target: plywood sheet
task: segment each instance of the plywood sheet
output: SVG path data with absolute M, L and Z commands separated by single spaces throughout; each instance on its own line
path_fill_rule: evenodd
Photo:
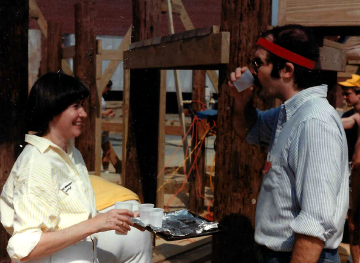
M 279 0 L 278 25 L 292 24 L 294 23 L 309 26 L 360 26 L 360 8 L 358 0 L 316 0 L 318 1 L 308 0 L 299 1 L 297 0 Z

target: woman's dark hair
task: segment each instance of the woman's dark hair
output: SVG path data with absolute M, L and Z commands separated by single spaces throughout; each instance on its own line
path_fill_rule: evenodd
M 51 72 L 40 77 L 35 83 L 32 88 L 28 98 L 25 116 L 27 130 L 37 132 L 38 136 L 43 136 L 46 131 L 51 120 L 62 112 L 69 106 L 77 101 L 85 99 L 89 96 L 89 90 L 82 82 L 75 78 L 60 72 L 57 73 Z
M 288 25 L 281 27 L 276 27 L 262 34 L 261 38 L 269 35 L 273 35 L 273 43 L 304 57 L 317 62 L 319 58 L 319 48 L 315 39 L 311 33 L 304 27 L 299 25 Z M 291 62 L 294 66 L 294 80 L 300 88 L 307 88 L 321 84 L 320 75 L 320 71 L 315 69 L 313 70 L 300 66 Z M 288 61 L 273 54 L 268 52 L 267 62 L 274 65 L 271 75 L 273 77 L 280 78 L 279 70 L 283 69 Z

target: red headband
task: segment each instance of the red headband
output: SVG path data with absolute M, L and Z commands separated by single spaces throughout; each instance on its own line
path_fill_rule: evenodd
M 300 66 L 305 67 L 309 69 L 314 69 L 315 65 L 316 62 L 312 60 L 306 58 L 293 52 L 286 49 L 278 45 L 277 45 L 270 41 L 265 39 L 266 38 L 259 38 L 256 44 L 257 45 L 261 46 L 273 54 L 296 64 Z

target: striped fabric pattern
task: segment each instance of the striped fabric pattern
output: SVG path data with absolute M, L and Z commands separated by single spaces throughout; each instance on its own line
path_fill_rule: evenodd
M 0 216 L 1 222 L 11 237 L 8 244 L 8 253 L 15 261 L 28 255 L 39 241 L 42 232 L 54 231 L 63 229 L 88 219 L 96 215 L 96 208 L 94 196 L 87 170 L 81 155 L 78 150 L 69 143 L 67 153 L 47 139 L 33 135 L 26 135 L 25 140 L 28 144 L 17 160 L 2 191 L 0 198 Z
M 291 251 L 294 244 L 295 233 L 317 237 L 325 242 L 325 248 L 331 249 L 337 248 L 341 241 L 348 204 L 348 180 L 349 176 L 348 165 L 347 144 L 344 130 L 340 119 L 337 113 L 329 104 L 326 99 L 327 87 L 323 85 L 306 89 L 298 93 L 278 108 L 263 112 L 259 111 L 257 122 L 249 133 L 247 139 L 251 143 L 269 146 L 268 160 L 272 163 L 271 169 L 264 176 L 262 185 L 257 204 L 255 234 L 256 242 L 276 251 Z M 298 110 L 303 104 L 304 108 Z M 295 125 L 285 125 L 290 123 Z

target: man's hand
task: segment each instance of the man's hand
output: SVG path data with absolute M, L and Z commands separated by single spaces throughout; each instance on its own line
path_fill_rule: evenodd
M 249 68 L 245 67 L 242 68 L 238 68 L 230 74 L 230 80 L 228 84 L 230 88 L 230 94 L 234 99 L 232 121 L 233 128 L 236 134 L 241 138 L 245 139 L 247 134 L 255 123 L 257 116 L 256 110 L 253 106 L 253 86 L 241 92 L 238 92 L 233 83 L 242 76 L 240 75 L 245 72 Z
M 293 251 L 292 256 L 291 263 L 317 263 L 321 253 L 324 246 L 324 242 L 317 238 L 316 237 L 308 236 L 300 234 L 296 234 L 295 237 L 295 242 Z

